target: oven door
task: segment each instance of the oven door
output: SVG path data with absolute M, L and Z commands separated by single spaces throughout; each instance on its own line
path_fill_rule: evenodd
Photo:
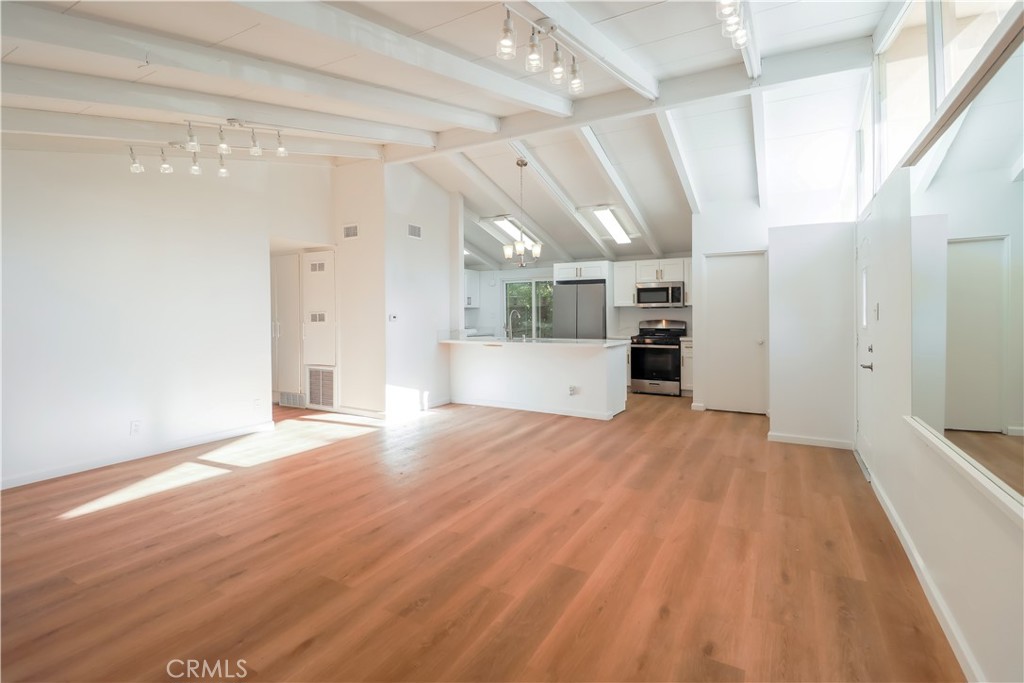
M 631 344 L 631 390 L 635 393 L 647 393 L 671 395 L 677 396 L 681 395 L 681 351 L 679 345 Z

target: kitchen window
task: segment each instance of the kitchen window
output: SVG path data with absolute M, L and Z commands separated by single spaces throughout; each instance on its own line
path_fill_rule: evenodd
M 533 280 L 531 281 L 511 281 L 505 283 L 505 324 L 513 337 L 551 338 L 553 329 L 553 280 Z

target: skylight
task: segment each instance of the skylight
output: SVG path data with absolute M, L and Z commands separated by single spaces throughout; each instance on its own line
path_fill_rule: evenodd
M 593 213 L 616 243 L 621 244 L 628 244 L 632 241 L 611 209 L 607 207 L 595 208 Z
M 520 236 L 525 245 L 527 250 L 532 250 L 535 243 L 517 224 L 512 222 L 516 219 L 508 217 L 500 217 L 493 219 L 493 223 L 507 234 L 514 240 L 519 240 Z

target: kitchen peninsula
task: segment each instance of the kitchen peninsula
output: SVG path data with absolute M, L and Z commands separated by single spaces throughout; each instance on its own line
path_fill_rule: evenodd
M 535 339 L 499 340 L 457 339 L 442 342 L 451 346 L 451 401 L 457 403 L 497 407 L 607 420 L 625 409 L 628 340 L 586 339 Z

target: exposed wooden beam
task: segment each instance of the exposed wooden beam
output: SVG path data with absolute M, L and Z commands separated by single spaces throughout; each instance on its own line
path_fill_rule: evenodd
M 663 253 L 621 176 L 604 149 L 590 125 L 580 128 L 579 134 L 585 145 L 600 166 L 611 183 L 622 204 L 624 209 L 639 231 L 641 238 L 655 256 L 661 257 Z
M 461 152 L 483 145 L 518 139 L 538 133 L 573 129 L 611 118 L 628 118 L 647 115 L 686 104 L 724 97 L 745 97 L 753 87 L 742 66 L 733 65 L 661 81 L 659 99 L 652 103 L 633 92 L 622 90 L 578 100 L 573 117 L 569 119 L 555 119 L 532 112 L 505 117 L 502 121 L 502 130 L 495 134 L 459 130 L 445 131 L 438 134 L 437 149 L 426 151 L 389 146 L 385 150 L 385 163 L 406 163 L 438 154 Z M 870 38 L 860 38 L 823 47 L 796 51 L 763 58 L 760 86 L 763 90 L 834 74 L 871 69 L 872 58 Z
M 595 228 L 590 224 L 568 196 L 565 191 L 553 176 L 523 143 L 519 141 L 514 141 L 509 143 L 513 151 L 528 162 L 527 168 L 537 175 L 548 192 L 567 216 L 573 220 L 579 226 L 598 248 L 602 255 L 608 259 L 614 259 L 615 255 L 607 245 Z
M 757 43 L 754 22 L 754 12 L 752 11 L 751 2 L 745 2 L 746 28 L 748 36 L 748 43 L 741 49 L 741 53 L 747 73 L 750 78 L 755 80 L 760 78 L 762 69 L 760 52 Z
M 381 143 L 387 142 L 432 148 L 436 142 L 436 134 L 427 131 L 275 105 L 152 85 L 4 63 L 2 70 L 2 93 L 23 95 L 97 104 L 107 104 L 172 112 L 187 117 L 208 117 L 219 120 L 238 118 L 260 125 L 336 135 Z
M 568 3 L 561 0 L 553 1 L 528 0 L 524 3 L 509 3 L 511 8 L 521 14 L 523 10 L 517 10 L 516 5 L 528 4 L 553 21 L 557 27 L 552 35 L 553 39 L 563 44 L 580 57 L 598 66 L 632 90 L 651 101 L 656 100 L 659 95 L 658 79 L 644 67 L 638 63 Z
M 260 13 L 344 43 L 354 45 L 371 52 L 473 87 L 495 97 L 533 110 L 560 117 L 571 116 L 573 101 L 462 58 L 369 21 L 336 6 L 320 2 L 262 2 L 254 0 L 235 0 L 241 5 Z
M 196 73 L 238 80 L 257 86 L 274 88 L 306 96 L 325 97 L 401 114 L 413 113 L 439 123 L 443 129 L 452 126 L 493 133 L 499 130 L 500 123 L 497 118 L 484 113 L 360 82 L 260 59 L 220 48 L 200 45 L 104 22 L 71 16 L 21 3 L 13 3 L 4 7 L 2 33 L 5 37 L 24 39 L 48 45 L 57 45 L 100 55 L 145 63 L 155 67 L 168 67 Z
M 768 202 L 768 177 L 765 144 L 765 128 L 764 93 L 759 89 L 753 89 L 750 94 L 750 100 L 752 116 L 753 137 L 757 184 L 758 202 L 760 207 L 765 207 Z
M 684 154 L 681 137 L 671 116 L 666 110 L 655 113 L 674 167 L 692 213 L 699 214 L 701 210 L 698 196 L 692 180 L 693 176 L 687 166 Z
M 904 17 L 912 5 L 912 0 L 897 0 L 888 2 L 882 16 L 872 35 L 873 53 L 878 54 L 886 50 L 895 38 Z
M 112 140 L 130 143 L 167 147 L 169 142 L 177 140 L 184 141 L 184 129 L 182 125 L 58 112 L 53 112 L 3 107 L 0 114 L 3 133 L 19 133 L 46 136 Z M 291 136 L 284 139 L 291 154 L 372 159 L 381 159 L 381 146 L 338 140 L 330 140 Z M 250 132 L 234 129 L 225 129 L 225 138 L 230 145 L 243 149 L 249 146 Z M 217 140 L 214 130 L 196 127 L 195 131 L 203 145 L 216 146 Z
M 928 154 L 924 156 L 919 166 L 917 187 L 917 191 L 925 191 L 930 187 L 941 168 L 970 111 L 969 105 L 960 117 L 954 122 L 933 147 Z
M 562 260 L 572 260 L 568 252 L 555 241 L 534 219 L 524 212 L 514 199 L 510 196 L 466 156 L 461 154 L 452 155 L 449 159 L 462 174 L 484 192 L 500 207 L 502 212 L 521 219 L 524 227 L 549 250 L 553 252 Z

